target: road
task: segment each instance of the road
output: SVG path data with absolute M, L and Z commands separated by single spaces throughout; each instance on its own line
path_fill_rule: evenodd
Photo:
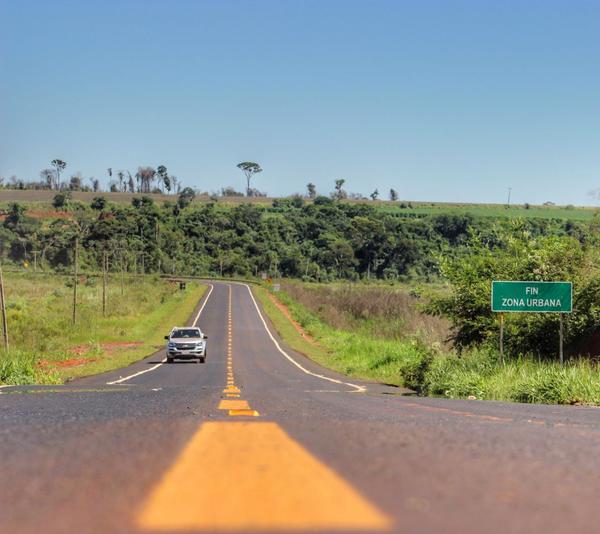
M 214 282 L 192 316 L 209 336 L 208 363 L 162 363 L 162 352 L 124 369 L 79 380 L 62 387 L 20 387 L 0 389 L 0 533 L 67 533 L 238 531 L 259 532 L 383 532 L 422 533 L 598 532 L 597 504 L 600 487 L 600 413 L 597 408 L 529 405 L 474 401 L 455 401 L 402 395 L 396 388 L 361 382 L 327 371 L 286 347 L 257 306 L 247 286 Z

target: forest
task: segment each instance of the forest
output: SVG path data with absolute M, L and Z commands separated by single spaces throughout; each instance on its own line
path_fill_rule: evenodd
M 3 211 L 0 233 L 0 256 L 3 262 L 17 266 L 29 265 L 38 269 L 61 271 L 72 269 L 75 239 L 79 244 L 81 269 L 99 271 L 104 253 L 108 253 L 110 270 L 118 271 L 205 276 L 277 276 L 322 282 L 341 280 L 435 281 L 440 278 L 441 261 L 472 254 L 474 239 L 489 250 L 504 248 L 517 233 L 532 238 L 542 237 L 571 238 L 584 245 L 594 234 L 594 223 L 564 219 L 485 217 L 450 212 L 430 214 L 383 210 L 370 203 L 353 203 L 320 196 L 309 202 L 299 196 L 274 200 L 268 205 L 246 203 L 233 206 L 217 201 L 196 202 L 182 193 L 176 201 L 159 204 L 148 195 L 135 197 L 130 205 L 111 203 L 103 196 L 98 196 L 90 203 L 71 201 L 59 192 L 55 198 L 54 209 L 42 213 L 24 204 L 10 203 Z

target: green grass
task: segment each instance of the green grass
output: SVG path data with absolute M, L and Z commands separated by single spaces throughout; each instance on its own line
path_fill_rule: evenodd
M 75 377 L 98 373 L 121 367 L 148 355 L 163 345 L 163 337 L 173 325 L 185 323 L 207 287 L 191 282 L 185 292 L 180 292 L 177 287 L 156 277 L 130 278 L 126 280 L 123 296 L 117 279 L 109 281 L 107 315 L 103 318 L 101 308 L 101 285 L 97 279 L 82 277 L 79 288 L 77 321 L 74 326 L 71 320 L 72 290 L 69 278 L 59 276 L 7 273 L 5 279 L 10 349 L 8 353 L 0 353 L 0 384 L 46 384 L 59 383 Z
M 375 207 L 382 212 L 407 216 L 416 216 L 450 214 L 469 214 L 475 217 L 512 218 L 535 218 L 580 221 L 590 221 L 599 208 L 591 206 L 551 206 L 515 204 L 508 207 L 502 204 L 452 203 L 413 201 L 401 201 L 393 202 L 382 200 L 373 201 L 365 200 L 346 200 L 350 203 L 364 203 Z M 54 210 L 51 202 L 55 192 L 51 191 L 16 190 L 0 189 L 0 209 L 6 210 L 12 202 L 18 202 L 34 212 Z M 102 193 L 72 192 L 73 199 L 88 204 L 95 196 L 103 196 L 110 202 L 118 204 L 130 204 L 132 198 L 142 196 L 140 194 L 100 192 Z M 275 197 L 223 197 L 218 200 L 218 205 L 231 208 L 243 203 L 250 203 L 270 208 Z M 175 202 L 177 195 L 149 195 L 159 204 L 165 201 Z M 212 201 L 208 195 L 197 196 L 193 205 L 200 205 Z
M 488 348 L 474 349 L 460 355 L 443 349 L 438 345 L 428 344 L 416 335 L 397 340 L 388 340 L 366 335 L 365 327 L 353 332 L 334 328 L 324 319 L 298 303 L 283 291 L 273 294 L 264 287 L 255 287 L 254 291 L 281 337 L 294 349 L 326 367 L 353 377 L 408 387 L 423 395 L 451 398 L 470 398 L 531 403 L 600 405 L 600 365 L 584 359 L 575 359 L 562 366 L 556 362 L 546 362 L 525 356 L 501 365 L 496 350 Z M 282 311 L 270 301 L 274 296 L 285 305 L 292 316 L 316 342 L 312 344 L 302 336 Z
M 282 338 L 295 350 L 305 355 L 324 366 L 349 376 L 402 386 L 405 382 L 402 373 L 402 368 L 411 365 L 412 360 L 419 360 L 427 350 L 417 339 L 397 341 L 369 338 L 360 333 L 338 330 L 327 325 L 283 292 L 277 293 L 277 297 L 288 309 L 293 317 L 317 343 L 311 343 L 307 341 L 269 297 L 269 291 L 263 287 L 254 286 L 253 290 Z
M 403 215 L 433 215 L 452 214 L 456 215 L 469 214 L 475 217 L 511 218 L 531 218 L 554 219 L 581 221 L 591 221 L 598 208 L 590 207 L 558 206 L 545 206 L 531 205 L 528 209 L 523 205 L 513 205 L 509 207 L 498 204 L 464 204 L 412 202 L 412 208 L 402 206 L 409 203 L 398 202 L 394 204 L 390 203 L 377 204 L 378 209 L 387 213 Z

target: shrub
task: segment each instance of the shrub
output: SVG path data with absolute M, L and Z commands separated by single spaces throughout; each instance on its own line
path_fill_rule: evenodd
M 92 209 L 99 211 L 100 211 L 104 210 L 107 204 L 107 199 L 103 196 L 97 196 L 99 197 L 94 197 L 90 205 Z
M 66 191 L 64 192 L 60 192 L 55 195 L 52 202 L 53 207 L 57 209 L 65 207 L 71 199 L 71 191 Z

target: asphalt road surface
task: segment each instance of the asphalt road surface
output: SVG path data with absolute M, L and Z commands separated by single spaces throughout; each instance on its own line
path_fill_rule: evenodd
M 247 286 L 215 282 L 191 318 L 210 336 L 207 363 L 162 363 L 164 352 L 121 370 L 79 380 L 60 388 L 11 387 L 0 389 L 0 532 L 5 533 L 216 532 L 384 532 L 427 533 L 600 532 L 600 412 L 596 408 L 547 406 L 433 399 L 402 395 L 398 389 L 349 379 L 323 369 L 285 347 L 255 303 Z

